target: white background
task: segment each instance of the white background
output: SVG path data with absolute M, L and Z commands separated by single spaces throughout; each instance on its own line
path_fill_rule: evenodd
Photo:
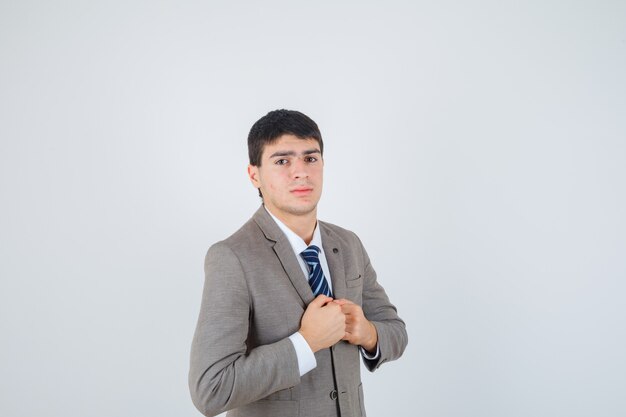
M 260 203 L 246 176 L 248 129 L 263 114 L 278 107 L 301 110 L 319 123 L 325 140 L 325 189 L 319 212 L 320 218 L 356 231 L 365 243 L 382 283 L 408 325 L 409 345 L 402 359 L 363 377 L 369 416 L 478 417 L 622 416 L 626 414 L 626 80 L 626 2 L 620 1 L 332 1 L 322 2 L 160 1 L 0 1 L 0 415 L 8 417 L 199 416 L 188 397 L 187 378 L 189 348 L 199 308 L 206 248 L 236 231 Z

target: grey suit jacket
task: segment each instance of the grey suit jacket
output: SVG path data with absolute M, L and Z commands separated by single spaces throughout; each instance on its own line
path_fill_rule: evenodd
M 205 282 L 200 312 L 191 350 L 189 381 L 191 396 L 196 407 L 206 416 L 213 416 L 227 410 L 229 417 L 241 416 L 304 417 L 338 416 L 345 417 L 365 416 L 360 375 L 360 353 L 358 347 L 342 341 L 329 348 L 315 352 L 317 367 L 300 378 L 295 349 L 288 337 L 299 329 L 302 315 L 314 297 L 288 240 L 264 208 L 260 207 L 251 219 L 230 237 L 211 246 L 205 259 Z M 377 283 L 376 274 L 358 237 L 348 230 L 320 221 L 319 226 L 330 272 L 335 298 L 346 298 L 362 306 L 365 316 L 377 327 L 380 356 L 376 361 L 363 360 L 371 372 L 383 363 L 400 357 L 407 343 L 405 326 L 381 286 Z

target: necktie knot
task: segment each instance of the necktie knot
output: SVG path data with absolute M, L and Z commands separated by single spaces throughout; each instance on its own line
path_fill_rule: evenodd
M 310 271 L 314 268 L 316 264 L 319 264 L 319 258 L 320 248 L 315 245 L 311 245 L 301 252 L 301 255 L 307 264 Z

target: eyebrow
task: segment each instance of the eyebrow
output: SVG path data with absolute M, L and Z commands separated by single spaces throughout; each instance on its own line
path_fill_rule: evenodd
M 297 156 L 296 152 L 292 151 L 277 151 L 268 157 L 271 158 L 278 157 L 291 156 Z M 302 155 L 321 154 L 320 150 L 316 149 L 310 149 L 302 152 Z

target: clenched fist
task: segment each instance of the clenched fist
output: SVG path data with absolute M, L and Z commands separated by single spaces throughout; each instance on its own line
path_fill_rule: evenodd
M 332 346 L 343 338 L 345 334 L 346 324 L 346 317 L 342 311 L 342 307 L 337 303 L 332 302 L 333 298 L 323 295 L 319 295 L 309 304 L 302 318 L 299 331 L 307 342 L 313 352 Z
M 364 315 L 362 308 L 358 305 L 346 299 L 337 299 L 333 303 L 340 306 L 342 311 L 346 318 L 345 334 L 342 339 L 354 345 L 359 345 L 369 352 L 375 352 L 377 344 L 377 332 L 375 327 Z

